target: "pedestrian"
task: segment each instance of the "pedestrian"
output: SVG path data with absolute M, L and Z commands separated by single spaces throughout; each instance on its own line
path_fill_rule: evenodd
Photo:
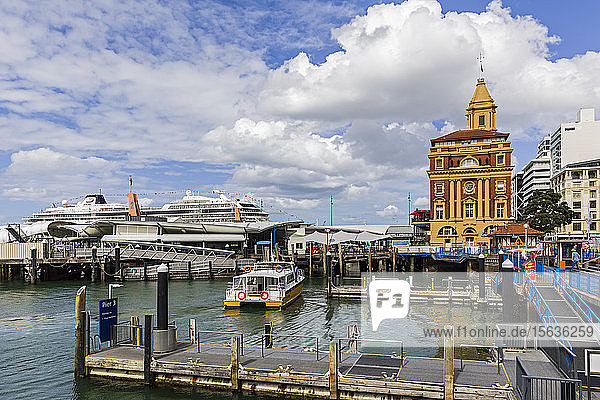
M 579 264 L 580 256 L 576 249 L 573 249 L 572 254 L 572 266 L 577 269 L 579 268 Z

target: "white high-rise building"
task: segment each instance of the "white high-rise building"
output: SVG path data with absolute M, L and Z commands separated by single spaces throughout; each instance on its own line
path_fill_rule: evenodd
M 595 121 L 595 111 L 593 108 L 579 109 L 577 116 L 577 121 L 568 123 L 562 123 L 558 129 L 551 136 L 550 150 L 551 162 L 552 176 L 558 174 L 562 169 L 571 164 L 598 159 L 600 152 L 600 121 Z
M 513 176 L 513 217 L 517 220 L 521 219 L 523 210 L 535 190 L 545 190 L 550 189 L 550 179 L 551 175 L 550 160 L 550 136 L 545 136 L 538 145 L 537 157 L 529 162 L 521 171 Z

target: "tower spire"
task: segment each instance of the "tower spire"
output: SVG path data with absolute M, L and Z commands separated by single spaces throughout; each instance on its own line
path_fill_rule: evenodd
M 483 75 L 484 71 L 483 60 L 485 58 L 482 53 L 481 50 L 477 59 L 479 60 L 480 68 L 479 80 L 483 80 L 484 79 Z
M 467 126 L 470 129 L 479 129 L 495 131 L 497 130 L 495 126 L 495 115 L 497 107 L 486 86 L 484 78 L 482 77 L 478 79 L 474 94 L 466 110 Z M 480 68 L 483 68 L 482 63 Z

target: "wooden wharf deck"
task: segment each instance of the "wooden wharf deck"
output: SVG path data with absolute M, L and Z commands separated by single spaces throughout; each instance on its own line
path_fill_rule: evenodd
M 339 352 L 337 367 L 338 377 L 336 391 L 337 398 L 368 399 L 378 398 L 431 399 L 441 399 L 444 395 L 444 370 L 443 359 L 424 357 L 401 357 L 382 355 Z M 263 392 L 281 395 L 299 395 L 311 397 L 331 398 L 330 360 L 329 352 L 304 351 L 300 349 L 280 348 L 263 349 L 245 346 L 239 358 L 238 376 L 241 391 Z M 197 344 L 180 343 L 175 351 L 162 355 L 154 355 L 151 364 L 151 372 L 157 384 L 198 386 L 230 390 L 232 386 L 232 351 L 230 346 L 215 344 L 202 344 L 199 352 Z M 459 360 L 454 360 L 455 399 L 515 399 L 504 365 L 482 361 L 465 361 L 461 370 Z M 144 377 L 144 349 L 126 346 L 116 346 L 93 353 L 86 357 L 85 363 L 88 376 L 142 381 Z

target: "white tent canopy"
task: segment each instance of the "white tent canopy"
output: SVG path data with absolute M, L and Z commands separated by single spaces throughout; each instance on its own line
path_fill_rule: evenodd
M 323 244 L 327 244 L 327 235 L 319 232 L 314 232 L 302 238 L 307 242 L 314 242 Z
M 356 235 L 355 241 L 370 242 L 372 242 L 380 240 L 389 238 L 389 236 L 388 235 L 384 235 L 372 233 L 370 232 L 364 231 Z
M 356 241 L 356 238 L 357 234 L 355 233 L 351 233 L 343 231 L 339 231 L 330 236 L 330 240 L 329 243 L 332 244 L 336 244 L 345 242 Z

